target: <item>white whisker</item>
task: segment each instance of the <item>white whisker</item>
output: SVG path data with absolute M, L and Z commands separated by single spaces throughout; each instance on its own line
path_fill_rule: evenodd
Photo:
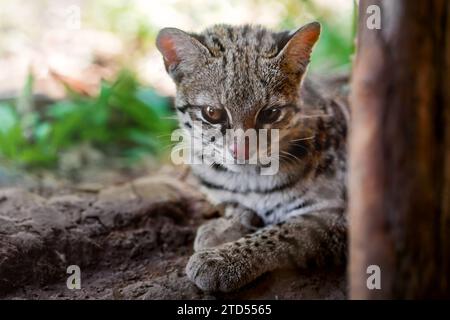
M 289 142 L 292 142 L 301 141 L 314 139 L 315 137 L 315 135 L 311 135 L 313 136 L 306 137 L 304 138 L 294 139 Z

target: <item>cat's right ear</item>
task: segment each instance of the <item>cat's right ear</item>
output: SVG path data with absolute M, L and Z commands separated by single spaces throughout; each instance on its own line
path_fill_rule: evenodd
M 176 28 L 163 28 L 158 34 L 156 41 L 156 46 L 163 56 L 165 66 L 167 71 L 172 77 L 176 77 L 176 71 L 192 71 L 199 62 L 201 63 L 201 59 L 204 59 L 209 51 L 196 39 L 192 36 L 185 32 Z
M 286 33 L 280 33 L 279 38 L 279 45 L 283 47 L 279 54 L 285 67 L 291 72 L 298 72 L 303 73 L 308 65 L 313 48 L 319 37 L 321 29 L 321 25 L 317 22 L 312 22 L 302 27 L 293 33 L 288 34 Z

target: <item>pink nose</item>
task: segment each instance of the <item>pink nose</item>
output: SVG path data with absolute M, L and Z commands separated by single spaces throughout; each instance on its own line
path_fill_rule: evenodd
M 231 148 L 230 146 L 230 150 L 232 155 L 234 159 L 241 159 L 248 160 L 249 158 L 249 144 L 247 140 L 246 139 L 245 144 L 238 144 L 235 142 Z

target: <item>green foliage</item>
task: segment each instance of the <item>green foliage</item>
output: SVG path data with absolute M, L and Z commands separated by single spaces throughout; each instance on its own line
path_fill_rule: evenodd
M 311 63 L 311 67 L 315 70 L 322 71 L 328 71 L 340 68 L 350 68 L 351 58 L 354 51 L 353 42 L 350 36 L 350 32 L 346 33 L 343 28 L 337 28 L 331 24 L 325 21 L 322 21 L 322 30 L 320 40 L 316 48 L 315 48 Z
M 169 141 L 169 134 L 175 126 L 175 122 L 165 119 L 172 114 L 169 100 L 156 94 L 153 90 L 141 87 L 130 72 L 123 71 L 113 83 L 103 82 L 97 97 L 93 98 L 86 97 L 70 92 L 67 99 L 53 103 L 38 110 L 32 104 L 32 77 L 28 80 L 22 96 L 14 103 L 0 103 L 0 155 L 18 165 L 28 167 L 53 167 L 57 166 L 60 154 L 84 143 L 88 143 L 105 154 L 133 161 L 138 159 L 144 154 L 152 154 L 157 155 Z

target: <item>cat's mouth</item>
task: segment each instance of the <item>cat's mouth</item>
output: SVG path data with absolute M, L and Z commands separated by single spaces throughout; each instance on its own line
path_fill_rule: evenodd
M 262 170 L 264 170 L 272 168 L 276 168 L 278 171 L 279 163 L 279 157 L 272 158 L 268 157 L 261 158 L 255 155 L 254 155 L 244 159 L 235 158 L 231 156 L 227 157 L 226 161 L 222 161 L 225 159 L 216 160 L 212 166 L 217 170 L 224 171 L 228 171 L 236 173 L 260 174 Z
M 280 161 L 284 161 L 283 152 L 279 150 L 279 146 L 267 145 L 260 146 L 258 142 L 255 144 L 227 144 L 225 143 L 220 145 L 214 144 L 204 144 L 206 147 L 202 149 L 201 158 L 217 171 L 228 171 L 236 173 L 260 174 L 264 174 L 267 172 L 272 175 L 277 173 L 280 166 Z

